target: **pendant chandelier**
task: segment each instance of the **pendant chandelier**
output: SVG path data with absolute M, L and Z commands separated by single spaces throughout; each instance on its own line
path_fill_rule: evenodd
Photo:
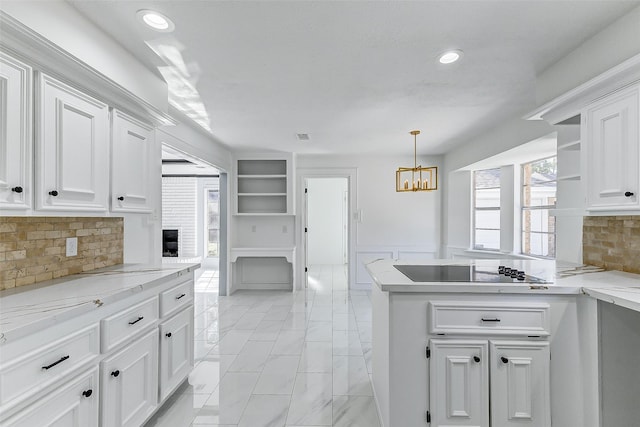
M 419 130 L 414 130 L 409 133 L 414 136 L 414 168 L 399 167 L 396 172 L 396 191 L 401 192 L 414 191 L 412 192 L 423 191 L 432 191 L 437 190 L 437 167 L 423 167 L 417 164 L 416 143 L 416 139 L 420 132 Z

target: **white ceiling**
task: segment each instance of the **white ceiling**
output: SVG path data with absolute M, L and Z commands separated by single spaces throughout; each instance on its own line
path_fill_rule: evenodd
M 282 150 L 303 153 L 323 153 L 412 154 L 413 146 L 409 130 L 420 129 L 418 152 L 422 154 L 440 154 L 507 119 L 521 115 L 535 107 L 535 76 L 622 15 L 640 4 L 636 1 L 326 1 L 103 1 L 73 0 L 69 2 L 159 74 L 182 77 L 181 93 L 201 116 L 208 116 L 213 134 L 234 149 Z M 158 33 L 143 27 L 136 19 L 136 10 L 148 8 L 161 12 L 173 19 L 176 29 L 172 34 Z M 448 67 L 436 63 L 438 54 L 448 48 L 458 48 L 466 52 L 461 62 Z M 311 142 L 297 142 L 296 133 L 310 133 Z

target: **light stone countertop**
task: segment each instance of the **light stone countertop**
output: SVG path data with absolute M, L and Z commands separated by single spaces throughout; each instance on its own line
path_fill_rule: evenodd
M 34 332 L 61 321 L 67 320 L 84 313 L 97 309 L 103 305 L 112 303 L 155 286 L 159 283 L 195 271 L 201 264 L 162 264 L 156 265 L 134 264 L 123 264 L 20 287 L 0 291 L 0 344 Z
M 485 293 L 508 294 L 557 294 L 574 295 L 585 294 L 597 299 L 640 311 L 640 275 L 616 271 L 603 271 L 593 267 L 542 260 L 427 260 L 420 262 L 402 261 L 385 259 L 370 262 L 365 266 L 377 285 L 382 291 L 410 293 Z M 487 283 L 465 282 L 413 282 L 393 266 L 398 264 L 451 265 L 474 265 L 488 271 L 497 271 L 499 265 L 524 270 L 527 274 L 546 280 L 547 284 L 525 283 Z

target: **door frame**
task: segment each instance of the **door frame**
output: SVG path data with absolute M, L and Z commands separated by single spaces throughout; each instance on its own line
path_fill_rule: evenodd
M 296 257 L 297 269 L 294 290 L 304 290 L 307 283 L 307 275 L 305 271 L 305 262 L 307 258 L 305 240 L 305 228 L 307 218 L 305 188 L 307 179 L 314 178 L 346 178 L 348 191 L 347 217 L 348 225 L 348 262 L 347 266 L 348 272 L 349 290 L 355 283 L 356 270 L 354 263 L 356 246 L 358 214 L 357 205 L 357 168 L 297 168 L 296 201 L 297 205 L 296 214 L 296 223 L 297 233 L 296 242 L 297 252 Z

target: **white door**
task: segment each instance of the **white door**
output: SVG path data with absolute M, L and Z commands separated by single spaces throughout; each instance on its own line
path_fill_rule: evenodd
M 0 209 L 28 209 L 31 205 L 32 188 L 31 183 L 32 148 L 31 134 L 32 124 L 31 120 L 32 72 L 30 67 L 0 52 Z
M 153 330 L 118 353 L 101 362 L 101 427 L 139 427 L 155 408 L 158 395 L 158 329 L 154 328 Z
M 116 212 L 151 212 L 149 196 L 151 190 L 149 185 L 150 179 L 150 163 L 154 158 L 153 153 L 154 145 L 153 128 L 117 110 L 112 110 L 112 152 L 111 175 L 111 211 Z
M 193 307 L 184 310 L 169 320 L 160 325 L 160 401 L 164 400 L 182 381 L 189 373 L 193 366 Z
M 6 421 L 1 423 L 2 427 L 25 427 L 30 426 L 53 427 L 98 427 L 99 402 L 98 385 L 98 368 L 96 367 L 66 383 L 62 384 L 51 393 Z
M 550 356 L 548 342 L 536 342 L 490 341 L 491 373 L 491 427 L 514 427 L 518 426 L 541 427 L 547 427 L 551 426 L 550 407 Z
M 469 340 L 430 340 L 430 347 L 431 352 L 429 369 L 430 377 L 430 401 L 431 427 L 453 426 L 489 427 L 489 372 L 488 345 L 487 341 Z
M 107 105 L 46 75 L 39 73 L 36 112 L 36 196 L 37 208 L 43 210 L 61 210 L 106 211 L 108 206 L 109 166 L 109 114 Z
M 586 187 L 588 208 L 640 207 L 640 177 L 639 173 L 640 163 L 640 144 L 639 140 L 640 114 L 640 90 L 636 87 L 608 97 L 588 108 L 583 118 L 583 127 L 586 143 L 586 167 L 581 175 L 586 179 Z

